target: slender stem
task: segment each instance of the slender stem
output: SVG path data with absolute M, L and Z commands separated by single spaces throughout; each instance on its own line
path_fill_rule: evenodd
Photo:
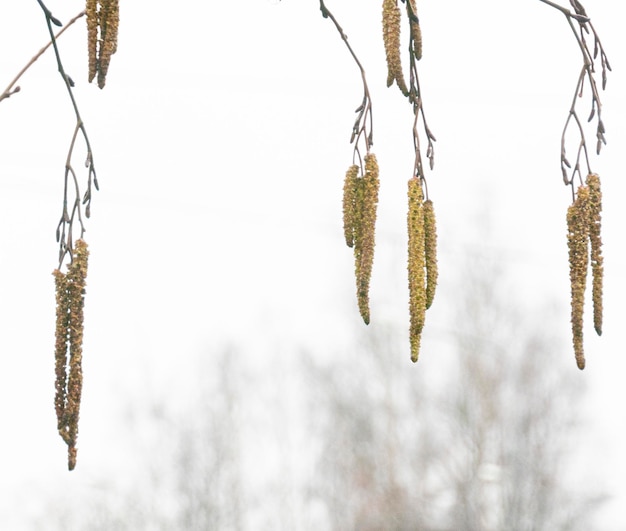
M 21 77 L 45 52 L 53 43 L 51 39 L 45 46 L 40 49 L 20 71 L 9 84 L 2 94 L 0 94 L 0 101 L 22 90 L 19 86 L 15 86 L 18 81 Z M 68 22 L 56 35 L 54 39 L 57 39 L 70 27 L 79 19 L 85 15 L 85 11 L 82 11 Z
M 354 157 L 362 161 L 358 147 L 359 141 L 363 136 L 368 153 L 373 143 L 373 118 L 371 98 L 364 68 L 355 53 L 348 41 L 348 38 L 337 20 L 325 5 L 324 0 L 320 0 L 320 9 L 324 18 L 328 18 L 332 21 L 358 67 L 361 75 L 364 93 L 363 101 L 357 111 L 359 113 L 354 125 L 351 142 L 356 140 L 355 145 Z M 367 133 L 367 125 L 369 122 L 369 133 Z
M 589 18 L 585 15 L 577 13 L 573 13 L 568 9 L 556 3 L 549 0 L 538 0 L 562 12 L 565 16 L 569 18 L 573 18 L 582 23 L 588 22 Z
M 59 243 L 59 270 L 61 267 L 64 259 L 67 254 L 72 258 L 73 250 L 73 226 L 75 219 L 78 219 L 82 236 L 85 230 L 81 208 L 85 205 L 85 214 L 89 217 L 91 197 L 91 184 L 98 188 L 91 146 L 84 123 L 81 117 L 73 91 L 74 82 L 65 71 L 63 66 L 52 25 L 61 25 L 41 0 L 37 0 L 45 15 L 48 28 L 57 63 L 58 70 L 63 80 L 68 92 L 76 118 L 75 128 L 68 151 L 65 168 L 65 188 L 62 215 L 57 230 L 57 239 Z M 71 162 L 74 151 L 76 138 L 79 130 L 86 145 L 87 153 L 88 180 L 87 191 L 81 201 L 80 191 L 77 177 Z M 68 219 L 67 205 L 68 201 L 67 195 L 68 189 L 67 182 L 69 174 L 73 178 L 75 186 L 75 199 Z

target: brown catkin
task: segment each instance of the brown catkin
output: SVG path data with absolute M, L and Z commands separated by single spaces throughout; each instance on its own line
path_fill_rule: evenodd
M 424 220 L 425 256 L 426 278 L 426 309 L 430 308 L 434 299 L 438 277 L 437 250 L 437 242 L 436 221 L 433 203 L 430 199 L 424 202 Z
M 98 29 L 99 24 L 98 19 L 97 6 L 98 0 L 86 0 L 86 18 L 88 41 L 88 81 L 91 82 L 95 77 L 97 70 L 97 51 Z
M 72 262 L 69 267 L 67 277 L 69 281 L 68 290 L 70 302 L 70 325 L 69 336 L 70 358 L 70 368 L 68 377 L 67 400 L 67 408 L 66 412 L 68 431 L 70 441 L 68 457 L 68 464 L 70 471 L 74 468 L 76 455 L 75 448 L 78 431 L 78 423 L 83 381 L 82 372 L 82 355 L 84 316 L 83 311 L 88 259 L 88 249 L 85 241 L 78 239 L 76 243 Z
M 67 286 L 66 275 L 56 268 L 53 273 L 55 280 L 56 306 L 55 349 L 55 408 L 57 419 L 57 427 L 60 431 L 65 425 L 65 412 L 67 381 L 67 371 L 66 373 L 69 324 L 69 300 L 67 294 Z
M 376 157 L 373 153 L 368 153 L 365 157 L 365 175 L 361 178 L 362 200 L 360 211 L 360 254 L 354 258 L 360 263 L 357 267 L 357 296 L 360 313 L 365 323 L 369 324 L 370 320 L 369 299 L 369 287 L 373 263 L 375 240 L 375 227 L 377 212 L 379 185 L 379 169 Z
M 415 59 L 419 61 L 422 57 L 422 37 L 420 25 L 417 16 L 417 11 L 414 0 L 406 0 L 407 16 L 408 14 L 410 20 L 411 38 L 413 42 L 412 49 Z
M 57 414 L 58 432 L 68 446 L 68 469 L 73 470 L 76 463 L 76 446 L 80 405 L 82 390 L 82 358 L 84 297 L 87 271 L 88 251 L 86 242 L 80 239 L 75 242 L 72 260 L 65 275 L 58 270 L 54 270 L 56 292 L 57 312 L 55 352 L 55 364 L 56 382 L 55 407 Z M 67 366 L 68 360 L 69 353 L 69 370 Z
M 347 171 L 344 179 L 343 196 L 343 222 L 345 239 L 347 247 L 353 247 L 355 239 L 355 232 L 356 212 L 355 214 L 358 182 L 357 183 L 359 169 L 358 165 L 352 165 Z
M 408 181 L 408 215 L 407 219 L 408 229 L 408 278 L 410 302 L 410 333 L 411 361 L 417 362 L 419 355 L 421 335 L 425 320 L 426 303 L 425 282 L 425 239 L 423 193 L 420 180 L 414 177 Z
M 587 180 L 587 185 L 589 189 L 589 237 L 591 248 L 592 292 L 594 324 L 594 329 L 598 335 L 602 335 L 603 299 L 603 264 L 601 228 L 602 194 L 599 176 L 593 173 L 588 175 Z
M 567 216 L 569 261 L 570 269 L 571 299 L 571 321 L 574 351 L 578 368 L 582 370 L 585 366 L 585 360 L 583 344 L 583 321 L 584 303 L 589 252 L 589 214 L 588 210 L 589 202 L 589 188 L 583 185 L 579 187 L 575 203 L 568 208 Z
M 99 16 L 100 24 L 100 46 L 98 60 L 98 86 L 102 89 L 105 85 L 111 56 L 117 51 L 117 39 L 119 23 L 119 0 L 100 0 L 100 12 Z
M 394 80 L 395 80 L 402 93 L 406 96 L 409 94 L 404 78 L 401 61 L 400 41 L 401 19 L 401 13 L 400 9 L 397 5 L 397 0 L 383 0 L 382 22 L 383 26 L 383 38 L 388 69 L 387 86 L 391 86 Z
M 421 60 L 422 56 L 422 35 L 420 25 L 418 22 L 411 20 L 410 27 L 411 25 L 411 34 L 413 42 L 413 52 L 416 60 Z

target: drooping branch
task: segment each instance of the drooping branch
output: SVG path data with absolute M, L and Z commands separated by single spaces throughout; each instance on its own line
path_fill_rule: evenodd
M 352 164 L 349 168 L 344 179 L 343 198 L 344 232 L 347 246 L 353 248 L 355 263 L 355 272 L 358 304 L 360 313 L 365 325 L 370 323 L 369 288 L 374 256 L 375 240 L 375 227 L 377 212 L 379 185 L 379 168 L 375 154 L 370 151 L 373 144 L 373 125 L 372 104 L 364 68 L 349 43 L 347 36 L 334 16 L 325 5 L 324 0 L 320 0 L 320 9 L 324 18 L 328 18 L 332 21 L 358 67 L 360 72 L 363 86 L 363 100 L 356 110 L 357 116 L 352 128 L 350 143 L 354 144 Z M 363 145 L 365 153 L 361 150 Z
M 570 291 L 572 338 L 578 368 L 582 370 L 585 366 L 583 338 L 583 322 L 586 282 L 590 263 L 593 280 L 592 295 L 594 311 L 594 328 L 599 336 L 602 332 L 603 258 L 602 252 L 601 225 L 602 196 L 599 176 L 592 172 L 584 125 L 577 112 L 577 104 L 587 84 L 591 93 L 591 110 L 586 122 L 596 121 L 596 154 L 600 153 L 602 145 L 606 144 L 605 129 L 601 114 L 602 107 L 596 77 L 596 63 L 599 59 L 602 75 L 601 88 L 606 89 L 607 73 L 611 68 L 598 35 L 583 5 L 577 0 L 569 0 L 574 12 L 549 0 L 540 0 L 564 13 L 575 37 L 583 57 L 583 62 L 561 138 L 561 167 L 564 184 L 571 187 L 572 203 L 568 209 L 566 218 L 568 231 L 567 237 L 570 271 Z M 566 135 L 572 123 L 579 140 L 573 165 L 568 159 L 566 153 Z M 593 46 L 591 50 L 586 39 L 590 34 L 593 38 Z M 586 167 L 581 169 L 581 163 Z
M 98 190 L 98 185 L 91 146 L 85 126 L 80 114 L 73 90 L 74 82 L 64 69 L 52 25 L 61 26 L 61 22 L 53 16 L 42 0 L 37 0 L 44 13 L 56 59 L 58 70 L 67 89 L 76 118 L 75 129 L 70 144 L 66 160 L 64 179 L 64 194 L 62 214 L 57 227 L 56 236 L 59 246 L 59 268 L 61 267 L 66 256 L 72 257 L 74 246 L 74 223 L 77 219 L 80 226 L 80 239 L 85 231 L 82 209 L 84 205 L 84 214 L 87 219 L 90 215 L 90 207 L 92 196 L 92 185 Z M 79 131 L 85 143 L 87 152 L 85 165 L 87 169 L 87 189 L 81 199 L 79 183 L 72 162 L 77 135 Z M 71 176 L 74 184 L 75 195 L 72 202 L 68 202 L 68 181 Z
M 365 145 L 365 150 L 367 154 L 373 144 L 373 125 L 372 102 L 364 68 L 350 44 L 347 36 L 335 17 L 325 5 L 324 0 L 320 0 L 320 9 L 324 18 L 328 18 L 332 21 L 345 44 L 354 60 L 360 72 L 363 86 L 363 98 L 361 104 L 356 108 L 357 117 L 353 125 L 350 143 L 354 143 L 354 152 L 353 163 L 358 163 L 363 170 L 363 157 L 360 151 L 359 142 L 362 141 Z
M 585 10 L 584 6 L 577 0 L 569 0 L 574 12 L 549 0 L 540 0 L 563 13 L 576 39 L 582 55 L 583 61 L 580 74 L 578 78 L 573 98 L 561 137 L 561 167 L 564 183 L 572 187 L 572 193 L 574 197 L 576 184 L 583 184 L 584 176 L 581 169 L 581 162 L 585 163 L 585 175 L 591 173 L 591 167 L 583 123 L 578 114 L 577 109 L 578 99 L 582 97 L 586 83 L 591 93 L 591 110 L 587 119 L 588 123 L 596 118 L 596 154 L 600 153 L 602 145 L 606 144 L 605 129 L 601 114 L 602 106 L 596 79 L 596 64 L 599 58 L 602 79 L 601 86 L 605 90 L 607 79 L 607 74 L 611 67 L 597 32 Z M 568 160 L 566 152 L 566 137 L 571 123 L 575 124 L 579 139 L 575 159 L 573 164 Z M 585 36 L 593 36 L 593 45 L 591 50 Z

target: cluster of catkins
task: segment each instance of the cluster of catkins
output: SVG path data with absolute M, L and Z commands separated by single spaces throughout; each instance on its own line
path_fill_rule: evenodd
M 594 327 L 597 334 L 602 334 L 603 260 L 601 249 L 602 244 L 601 235 L 601 220 L 602 198 L 599 175 L 591 173 L 587 176 L 586 183 L 579 186 L 573 203 L 567 210 L 567 224 L 568 232 L 567 239 L 569 254 L 571 294 L 571 320 L 574 351 L 578 368 L 582 370 L 585 366 L 585 359 L 583 345 L 583 315 L 587 275 L 590 260 L 592 273 L 592 292 Z
M 55 405 L 58 432 L 68 446 L 68 469 L 73 470 L 76 464 L 78 425 L 82 386 L 83 310 L 88 258 L 88 250 L 86 242 L 80 239 L 76 241 L 67 273 L 63 273 L 58 268 L 54 271 L 56 299 L 55 358 Z
M 87 27 L 88 33 L 88 56 L 89 68 L 88 79 L 90 83 L 97 76 L 97 81 L 100 88 L 104 87 L 111 57 L 117 51 L 117 40 L 119 20 L 119 0 L 86 0 Z
M 354 250 L 357 291 L 357 297 L 360 313 L 365 323 L 369 324 L 370 319 L 369 300 L 369 286 L 373 263 L 375 240 L 375 226 L 377 210 L 379 185 L 379 170 L 376 156 L 372 153 L 368 153 L 365 157 L 365 172 L 361 174 L 359 165 L 351 165 L 346 174 L 344 182 L 343 207 L 343 219 L 346 244 Z
M 433 303 L 438 276 L 437 255 L 437 239 L 435 213 L 431 199 L 425 201 L 421 183 L 419 179 L 414 177 L 408 181 L 408 265 L 410 304 L 410 333 L 411 361 L 418 361 L 422 330 L 425 322 L 425 312 Z
M 388 69 L 387 86 L 391 86 L 395 81 L 400 90 L 405 96 L 409 96 L 409 90 L 406 84 L 403 72 L 401 58 L 401 11 L 397 4 L 397 0 L 383 0 L 382 12 L 383 32 L 383 38 Z M 422 36 L 414 0 L 406 0 L 406 9 L 410 27 L 410 47 L 415 59 L 420 60 L 422 56 Z

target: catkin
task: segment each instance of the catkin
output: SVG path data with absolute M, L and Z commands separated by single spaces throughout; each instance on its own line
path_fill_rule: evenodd
M 574 351 L 578 368 L 582 370 L 585 366 L 585 360 L 583 344 L 583 323 L 584 301 L 589 252 L 589 187 L 582 185 L 578 190 L 574 204 L 569 207 L 567 213 L 568 241 L 571 293 L 571 321 Z
M 83 310 L 88 258 L 87 243 L 80 239 L 76 241 L 71 263 L 66 275 L 56 269 L 54 272 L 56 292 L 56 323 L 55 364 L 56 382 L 55 407 L 57 414 L 57 426 L 60 435 L 68 446 L 68 469 L 73 470 L 76 464 L 76 446 L 80 405 L 82 390 L 82 380 Z M 69 356 L 69 370 L 67 366 Z
M 397 0 L 383 0 L 382 25 L 383 23 L 383 38 L 388 69 L 387 86 L 391 86 L 394 80 L 395 80 L 402 93 L 408 97 L 408 91 L 406 83 L 404 79 L 401 61 L 400 45 L 401 13 L 400 9 L 397 5 Z
M 411 25 L 411 32 L 413 43 L 413 52 L 416 60 L 421 60 L 422 56 L 422 35 L 420 25 L 418 22 L 411 20 L 410 27 Z
M 589 189 L 589 237 L 591 248 L 592 292 L 594 323 L 594 329 L 598 335 L 602 335 L 603 293 L 603 264 L 601 230 L 602 195 L 599 176 L 593 173 L 588 175 L 587 180 L 587 185 Z
M 66 275 L 56 268 L 53 273 L 55 281 L 56 307 L 55 350 L 55 408 L 57 419 L 57 428 L 61 431 L 65 423 L 65 412 L 67 381 L 66 364 L 67 366 L 67 354 L 69 323 L 69 301 L 68 297 Z
M 347 247 L 353 247 L 355 239 L 356 204 L 358 181 L 358 173 L 359 169 L 358 165 L 353 165 L 347 170 L 344 182 L 343 195 L 343 222 L 345 239 Z
M 423 196 L 420 180 L 414 177 L 408 181 L 408 215 L 407 219 L 408 229 L 408 268 L 410 320 L 410 335 L 411 361 L 418 362 L 422 331 L 425 321 L 426 302 L 425 283 L 425 226 Z
M 98 81 L 98 87 L 103 88 L 105 84 L 111 57 L 117 50 L 117 40 L 119 21 L 119 0 L 100 0 L 101 7 L 100 12 L 100 37 L 101 37 L 99 54 Z
M 434 299 L 437 284 L 438 274 L 437 251 L 437 242 L 436 221 L 433 203 L 430 199 L 424 202 L 424 225 L 426 281 L 426 309 L 430 308 Z
M 357 296 L 360 313 L 365 323 L 369 324 L 370 319 L 369 302 L 369 287 L 373 262 L 375 242 L 375 227 L 377 212 L 379 185 L 379 169 L 376 157 L 373 153 L 368 153 L 365 157 L 365 175 L 361 178 L 362 200 L 360 211 L 360 255 L 354 259 L 360 263 L 357 267 Z
M 119 22 L 119 0 L 86 0 L 87 27 L 88 41 L 88 79 L 90 83 L 97 76 L 98 87 L 103 88 L 105 84 L 111 57 L 117 51 L 117 41 Z
M 97 71 L 97 51 L 98 29 L 99 24 L 98 19 L 97 6 L 98 0 L 86 0 L 86 17 L 88 40 L 88 81 L 92 83 Z
M 420 60 L 422 57 L 422 37 L 420 25 L 417 16 L 417 11 L 414 0 L 406 0 L 407 13 L 410 20 L 411 38 L 413 42 L 412 50 L 416 60 Z

